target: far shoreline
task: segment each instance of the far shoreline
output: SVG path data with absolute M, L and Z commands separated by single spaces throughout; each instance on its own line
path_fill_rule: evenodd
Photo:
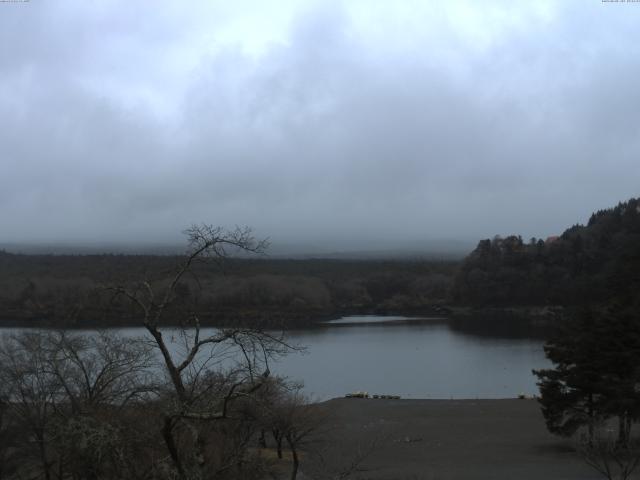
M 357 310 L 347 309 L 337 313 L 317 312 L 262 311 L 254 316 L 245 313 L 236 315 L 231 312 L 223 312 L 220 318 L 211 314 L 202 315 L 200 325 L 206 328 L 249 328 L 290 331 L 320 328 L 350 326 L 359 324 L 368 325 L 393 323 L 397 324 L 423 321 L 428 322 L 438 322 L 479 327 L 485 324 L 499 324 L 500 326 L 517 325 L 546 329 L 554 325 L 559 307 L 549 306 L 522 306 L 480 307 L 449 305 L 440 305 L 422 309 L 391 309 L 378 308 Z M 131 318 L 117 319 L 104 317 L 100 320 L 75 319 L 71 320 L 54 320 L 37 315 L 27 315 L 14 312 L 8 313 L 0 314 L 0 328 L 24 328 L 82 330 L 98 329 L 103 330 L 142 327 L 141 323 Z M 396 317 L 406 317 L 406 320 L 342 323 L 335 322 L 349 316 Z M 181 328 L 181 323 L 167 321 L 161 325 L 166 328 Z

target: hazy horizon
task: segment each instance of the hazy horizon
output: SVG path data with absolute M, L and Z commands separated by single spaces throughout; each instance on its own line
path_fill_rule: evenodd
M 62 0 L 55 2 L 0 3 L 0 146 L 0 245 L 183 245 L 183 229 L 194 223 L 252 226 L 257 237 L 269 237 L 275 245 L 334 251 L 413 250 L 448 242 L 473 247 L 479 239 L 511 234 L 546 238 L 587 219 L 591 213 L 638 195 L 640 172 L 637 114 L 640 104 L 636 81 L 640 68 L 637 22 L 640 4 L 577 0 L 521 2 L 496 1 L 316 1 L 312 0 L 164 3 L 112 1 L 99 4 Z
M 368 248 L 359 248 L 355 245 L 313 244 L 297 244 L 273 242 L 268 239 L 268 247 L 262 255 L 247 255 L 254 258 L 295 259 L 317 258 L 328 259 L 395 259 L 420 258 L 443 259 L 461 259 L 473 249 L 477 242 L 468 242 L 449 239 L 427 240 L 423 242 L 410 242 L 372 245 Z M 71 241 L 45 242 L 33 241 L 35 242 L 0 242 L 0 251 L 19 254 L 89 255 L 97 254 L 166 255 L 183 254 L 187 248 L 186 243 L 155 243 L 142 241 L 114 242 L 102 242 L 98 241 L 81 243 Z

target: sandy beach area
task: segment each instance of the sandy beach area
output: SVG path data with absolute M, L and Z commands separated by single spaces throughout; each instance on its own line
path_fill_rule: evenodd
M 573 452 L 571 441 L 558 438 L 548 433 L 538 404 L 535 400 L 506 399 L 502 400 L 391 400 L 344 398 L 323 403 L 331 413 L 331 425 L 326 436 L 326 441 L 348 445 L 345 458 L 370 445 L 373 440 L 377 445 L 361 465 L 361 470 L 355 478 L 430 480 L 470 479 L 513 480 L 586 480 L 602 478 Z M 337 458 L 327 458 L 328 464 L 344 461 Z

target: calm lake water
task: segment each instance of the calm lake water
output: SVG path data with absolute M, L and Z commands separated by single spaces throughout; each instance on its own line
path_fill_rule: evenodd
M 549 366 L 542 349 L 543 341 L 521 332 L 516 335 L 502 335 L 494 329 L 490 333 L 465 331 L 441 319 L 412 319 L 404 317 L 359 316 L 343 318 L 313 329 L 288 332 L 288 342 L 307 347 L 304 353 L 292 353 L 271 365 L 272 373 L 304 382 L 306 393 L 319 400 L 340 396 L 352 391 L 364 391 L 374 394 L 400 395 L 404 398 L 501 398 L 516 397 L 519 393 L 532 394 L 537 393 L 532 369 Z M 120 331 L 126 336 L 145 335 L 142 328 L 127 328 Z M 1 331 L 16 331 L 19 329 L 2 329 Z
M 531 369 L 549 366 L 542 348 L 543 340 L 529 337 L 498 337 L 468 333 L 455 329 L 447 322 L 429 320 L 419 321 L 396 317 L 346 317 L 325 328 L 291 333 L 291 341 L 308 346 L 308 354 L 286 357 L 273 369 L 290 377 L 304 379 L 306 391 L 321 398 L 342 396 L 346 393 L 359 390 L 375 394 L 387 394 L 400 395 L 404 398 L 493 398 L 516 397 L 519 393 L 534 394 L 537 390 Z

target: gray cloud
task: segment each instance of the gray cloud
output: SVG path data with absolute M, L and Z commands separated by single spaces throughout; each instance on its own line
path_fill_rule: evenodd
M 248 224 L 277 242 L 327 244 L 335 248 L 391 246 L 435 238 L 477 239 L 498 233 L 546 236 L 585 219 L 590 212 L 637 194 L 640 175 L 638 121 L 640 98 L 636 86 L 640 62 L 635 25 L 640 6 L 579 2 L 550 5 L 545 15 L 493 1 L 485 12 L 461 0 L 460 10 L 424 9 L 414 15 L 427 23 L 416 29 L 414 16 L 384 10 L 379 15 L 338 2 L 317 6 L 291 4 L 283 11 L 292 17 L 278 39 L 265 38 L 257 54 L 241 43 L 243 31 L 224 41 L 227 25 L 242 25 L 243 12 L 195 6 L 193 12 L 118 1 L 107 7 L 73 2 L 0 6 L 0 68 L 4 79 L 0 87 L 0 241 L 174 241 L 189 223 L 203 221 L 227 225 Z

